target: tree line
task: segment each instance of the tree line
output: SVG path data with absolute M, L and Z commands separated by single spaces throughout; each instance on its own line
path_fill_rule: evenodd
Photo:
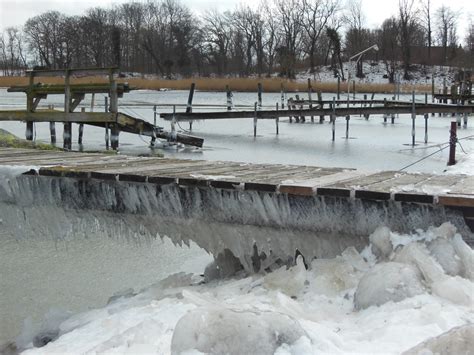
M 320 65 L 331 65 L 335 74 L 345 80 L 342 61 L 376 43 L 380 51 L 367 53 L 363 58 L 383 61 L 388 80 L 393 83 L 396 69 L 401 66 L 407 80 L 413 63 L 432 65 L 452 65 L 473 68 L 474 24 L 470 23 L 466 38 L 459 38 L 460 14 L 446 5 L 433 9 L 429 0 L 399 0 L 398 14 L 386 19 L 378 28 L 368 28 L 362 6 L 361 0 L 350 0 L 344 4 L 341 0 L 263 0 L 255 7 L 240 5 L 235 10 L 222 12 L 211 10 L 196 14 L 177 0 L 150 0 L 145 3 L 130 2 L 109 8 L 92 7 L 81 16 L 68 16 L 56 11 L 49 11 L 28 19 L 22 27 L 8 27 L 0 36 L 0 69 L 6 75 L 15 75 L 27 68 L 37 67 L 52 68 L 118 66 L 125 72 L 152 73 L 166 78 L 197 76 L 269 76 L 277 72 L 281 77 L 294 78 L 298 71 L 307 70 L 313 74 Z M 358 63 L 357 76 L 363 76 L 362 63 Z

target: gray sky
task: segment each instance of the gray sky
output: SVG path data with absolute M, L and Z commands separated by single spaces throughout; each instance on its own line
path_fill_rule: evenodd
M 130 1 L 128 0 L 0 0 L 0 31 L 9 26 L 23 25 L 28 18 L 49 10 L 56 10 L 69 15 L 82 15 L 86 9 L 97 6 L 104 7 L 109 7 L 113 4 L 118 4 Z M 366 16 L 366 25 L 370 27 L 378 26 L 388 17 L 397 13 L 398 0 L 362 0 L 364 12 Z M 459 35 L 463 41 L 468 26 L 469 18 L 474 16 L 474 1 L 470 0 L 431 0 L 433 10 L 444 4 L 460 13 L 459 24 Z M 180 0 L 194 11 L 199 12 L 207 9 L 230 10 L 234 8 L 241 3 L 253 6 L 259 3 L 260 0 Z M 137 0 L 140 2 L 145 0 Z

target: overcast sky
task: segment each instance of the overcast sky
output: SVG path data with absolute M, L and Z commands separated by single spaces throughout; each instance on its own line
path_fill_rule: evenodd
M 104 7 L 109 7 L 113 4 L 118 4 L 126 2 L 130 2 L 130 0 L 0 0 L 0 31 L 10 26 L 23 25 L 27 19 L 46 11 L 51 10 L 56 10 L 69 15 L 82 15 L 86 9 L 97 6 Z M 397 13 L 398 0 L 362 0 L 364 12 L 366 16 L 366 25 L 370 27 L 374 27 L 379 25 L 387 18 Z M 460 37 L 464 40 L 470 17 L 474 16 L 474 1 L 470 0 L 431 0 L 433 9 L 435 9 L 443 4 L 449 6 L 454 10 L 460 13 L 459 24 Z M 194 11 L 199 12 L 209 9 L 230 10 L 242 3 L 252 6 L 260 2 L 257 0 L 180 0 Z M 136 2 L 141 2 L 145 0 L 139 0 Z

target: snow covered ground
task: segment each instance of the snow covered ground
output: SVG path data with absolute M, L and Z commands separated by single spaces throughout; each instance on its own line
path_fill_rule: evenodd
M 458 69 L 454 67 L 444 66 L 434 66 L 412 65 L 413 71 L 410 73 L 412 77 L 408 81 L 403 79 L 403 70 L 400 62 L 396 71 L 395 79 L 402 84 L 424 84 L 431 85 L 432 76 L 434 75 L 435 79 L 435 84 L 438 88 L 443 86 L 444 81 L 446 81 L 446 85 L 450 86 Z M 351 74 L 351 79 L 359 83 L 389 84 L 388 77 L 384 77 L 387 73 L 385 65 L 382 61 L 374 61 L 364 60 L 363 67 L 364 78 L 355 78 L 355 63 L 350 64 L 347 62 L 343 63 L 344 73 L 346 79 L 349 67 Z M 330 66 L 321 66 L 316 69 L 316 73 L 312 74 L 314 79 L 321 82 L 336 82 L 337 78 L 334 77 L 334 73 Z M 302 72 L 297 75 L 299 80 L 305 81 L 312 75 L 308 72 Z
M 292 268 L 282 267 L 269 274 L 247 275 L 240 273 L 229 279 L 206 282 L 197 274 L 175 274 L 146 289 L 137 292 L 130 290 L 121 296 L 115 296 L 105 307 L 72 316 L 54 313 L 49 313 L 40 329 L 26 328 L 17 341 L 24 354 L 82 354 L 86 353 L 155 354 L 246 353 L 267 354 L 364 353 L 399 354 L 425 341 L 414 353 L 427 348 L 436 351 L 441 347 L 465 354 L 473 349 L 474 252 L 463 241 L 452 225 L 447 224 L 411 235 L 399 235 L 381 226 L 370 237 L 371 244 L 360 253 L 353 248 L 346 249 L 339 257 L 331 259 L 314 259 L 307 270 L 300 256 Z M 55 339 L 42 347 L 34 348 L 51 339 Z M 450 331 L 442 337 L 429 339 Z

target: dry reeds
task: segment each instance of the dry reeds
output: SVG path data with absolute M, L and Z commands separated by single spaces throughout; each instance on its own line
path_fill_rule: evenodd
M 131 87 L 138 89 L 160 90 L 160 89 L 183 90 L 188 90 L 191 84 L 196 82 L 196 89 L 204 91 L 225 91 L 227 84 L 232 91 L 243 92 L 255 92 L 257 89 L 257 83 L 262 83 L 264 92 L 281 92 L 282 84 L 286 92 L 307 92 L 307 83 L 279 78 L 197 78 L 170 80 L 163 79 L 121 78 L 117 82 L 128 82 Z M 393 84 L 356 83 L 355 90 L 359 93 L 393 93 L 395 89 Z M 7 87 L 17 85 L 28 85 L 28 77 L 0 77 L 0 87 Z M 337 92 L 337 83 L 333 82 L 322 82 L 312 81 L 313 91 L 330 92 Z M 84 77 L 82 78 L 71 78 L 71 84 L 105 83 L 109 81 L 106 77 Z M 402 85 L 400 89 L 403 92 L 410 92 L 414 90 L 418 93 L 431 93 L 431 85 Z M 34 82 L 39 82 L 51 84 L 60 84 L 64 82 L 64 79 L 60 77 L 37 77 Z M 341 93 L 347 91 L 347 84 L 342 82 L 340 86 Z

